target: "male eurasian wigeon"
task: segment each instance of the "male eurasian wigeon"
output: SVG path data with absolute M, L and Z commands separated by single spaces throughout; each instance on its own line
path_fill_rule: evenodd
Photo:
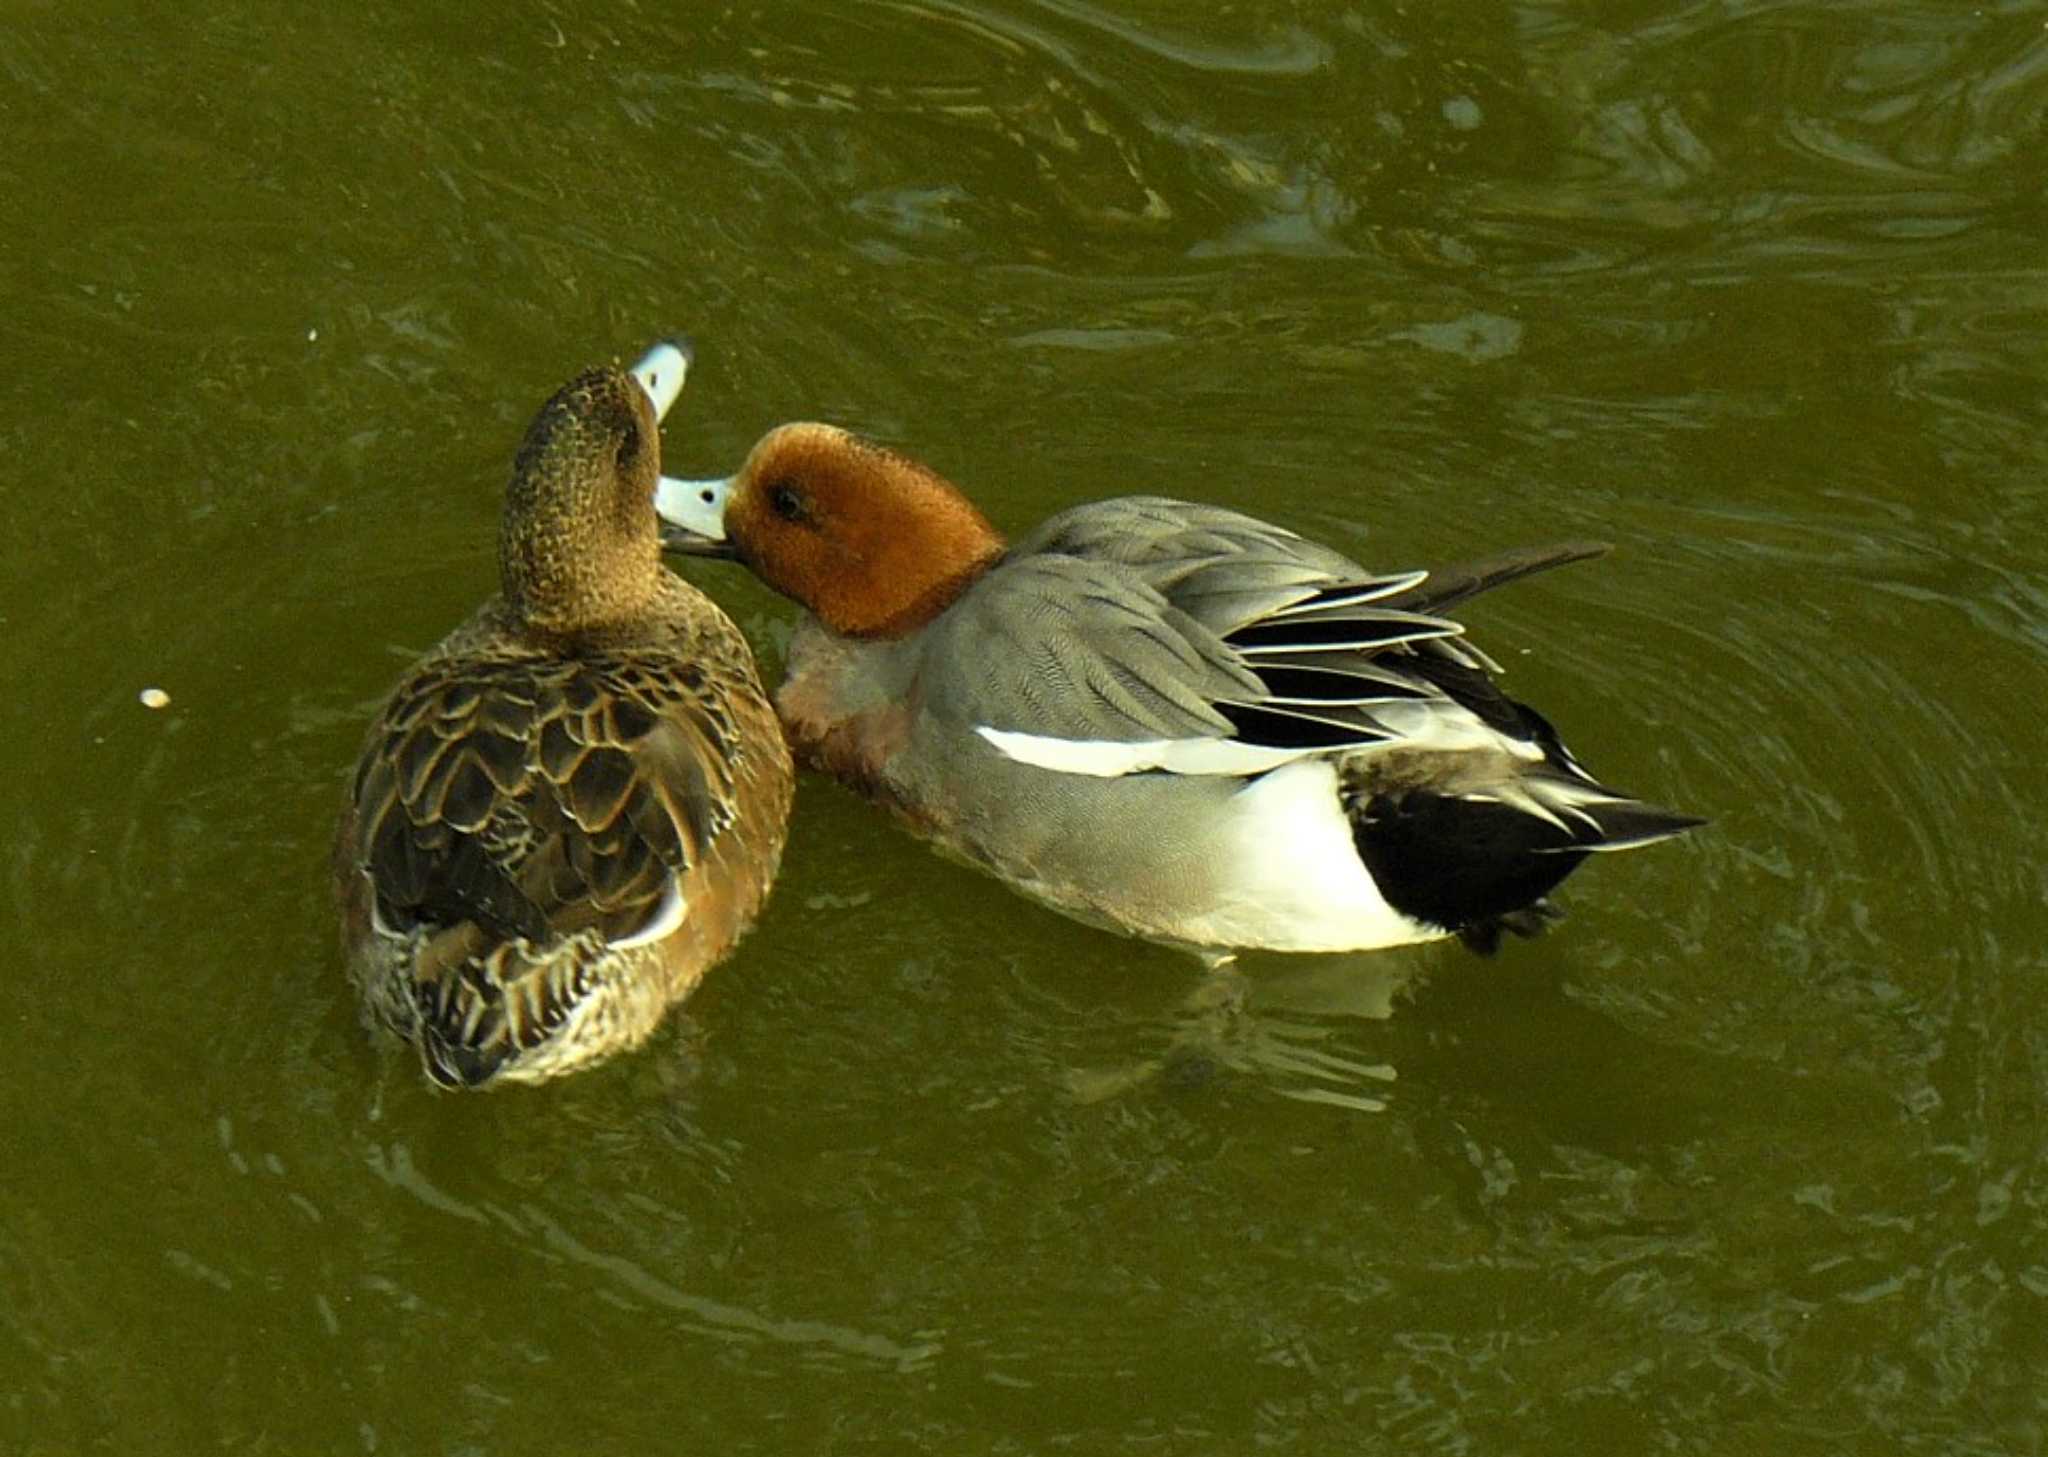
M 444 1087 L 544 1081 L 640 1044 L 752 923 L 778 870 L 793 788 L 793 764 L 745 640 L 722 610 L 663 567 L 652 496 L 659 473 L 659 421 L 680 390 L 689 360 L 677 346 L 661 345 L 630 371 L 598 367 L 578 375 L 541 407 L 515 457 L 499 539 L 501 590 L 406 674 L 372 723 L 334 849 L 345 956 L 369 1016 L 415 1045 L 428 1075 Z
M 1502 582 L 1602 553 L 1594 543 L 1530 549 L 1447 570 L 1378 574 L 1287 530 L 1220 507 L 1143 496 L 1075 506 L 1009 545 L 956 487 L 924 465 L 830 425 L 800 422 L 770 431 L 729 480 L 661 483 L 656 501 L 671 549 L 732 557 L 810 611 L 792 640 L 776 706 L 799 757 L 887 806 L 916 830 L 1061 912 L 1223 961 L 1241 947 L 1310 952 L 1380 948 L 1453 935 L 1491 952 L 1505 930 L 1530 935 L 1553 914 L 1543 898 L 1589 854 L 1655 843 L 1701 823 L 1602 786 L 1575 761 L 1545 718 L 1501 692 L 1494 665 L 1444 613 Z

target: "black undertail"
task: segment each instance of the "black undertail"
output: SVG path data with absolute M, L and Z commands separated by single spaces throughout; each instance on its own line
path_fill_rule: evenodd
M 1532 936 L 1558 914 L 1542 901 L 1590 852 L 1572 848 L 1572 836 L 1521 810 L 1413 788 L 1373 794 L 1347 806 L 1357 853 L 1390 906 L 1404 915 L 1458 934 L 1471 948 L 1489 955 L 1498 948 L 1503 931 Z
M 1657 842 L 1705 822 L 1598 787 L 1572 760 L 1548 721 L 1525 705 L 1501 695 L 1483 675 L 1456 671 L 1444 685 L 1492 727 L 1540 747 L 1546 761 L 1519 772 L 1520 785 L 1500 785 L 1501 798 L 1488 797 L 1495 786 L 1465 785 L 1450 791 L 1395 755 L 1356 757 L 1340 771 L 1341 793 L 1358 855 L 1390 906 L 1402 914 L 1457 934 L 1472 950 L 1491 956 L 1507 933 L 1532 938 L 1563 913 L 1544 899 L 1592 853 Z M 1581 791 L 1564 797 L 1572 806 L 1547 815 L 1527 808 L 1528 800 L 1545 801 L 1545 786 Z M 1609 797 L 1587 800 L 1582 792 L 1590 787 Z

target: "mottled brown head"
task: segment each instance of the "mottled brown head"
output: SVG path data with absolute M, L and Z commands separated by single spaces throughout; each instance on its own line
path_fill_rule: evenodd
M 613 368 L 595 368 L 578 375 L 541 407 L 515 457 L 500 534 L 500 565 L 505 601 L 524 625 L 549 633 L 570 633 L 629 620 L 655 599 L 663 572 L 653 494 L 659 475 L 659 425 L 653 402 L 632 376 Z
M 763 437 L 726 489 L 723 528 L 733 553 L 766 583 L 810 609 L 826 627 L 849 637 L 895 637 L 917 630 L 943 610 L 1003 552 L 1004 540 L 956 487 L 923 464 L 830 425 L 802 423 L 780 426 Z

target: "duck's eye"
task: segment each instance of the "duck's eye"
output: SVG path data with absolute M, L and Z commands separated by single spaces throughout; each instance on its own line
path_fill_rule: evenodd
M 630 471 L 639 456 L 640 448 L 637 432 L 628 431 L 622 438 L 615 452 L 615 465 L 621 473 Z
M 768 498 L 770 507 L 779 518 L 792 523 L 802 523 L 808 519 L 808 508 L 806 498 L 799 488 L 787 481 L 779 481 L 769 487 Z

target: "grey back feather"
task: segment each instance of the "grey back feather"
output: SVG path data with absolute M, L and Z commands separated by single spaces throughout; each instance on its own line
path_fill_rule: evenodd
M 1131 497 L 1082 505 L 1051 517 L 1026 537 L 931 628 L 926 707 L 957 722 L 1063 738 L 1122 742 L 1213 737 L 1291 748 L 1363 746 L 1396 736 L 1374 717 L 1375 706 L 1424 700 L 1453 703 L 1440 662 L 1480 675 L 1497 670 L 1441 611 L 1494 585 L 1605 551 L 1591 542 L 1516 551 L 1442 571 L 1374 574 L 1330 548 L 1229 509 L 1154 497 Z

